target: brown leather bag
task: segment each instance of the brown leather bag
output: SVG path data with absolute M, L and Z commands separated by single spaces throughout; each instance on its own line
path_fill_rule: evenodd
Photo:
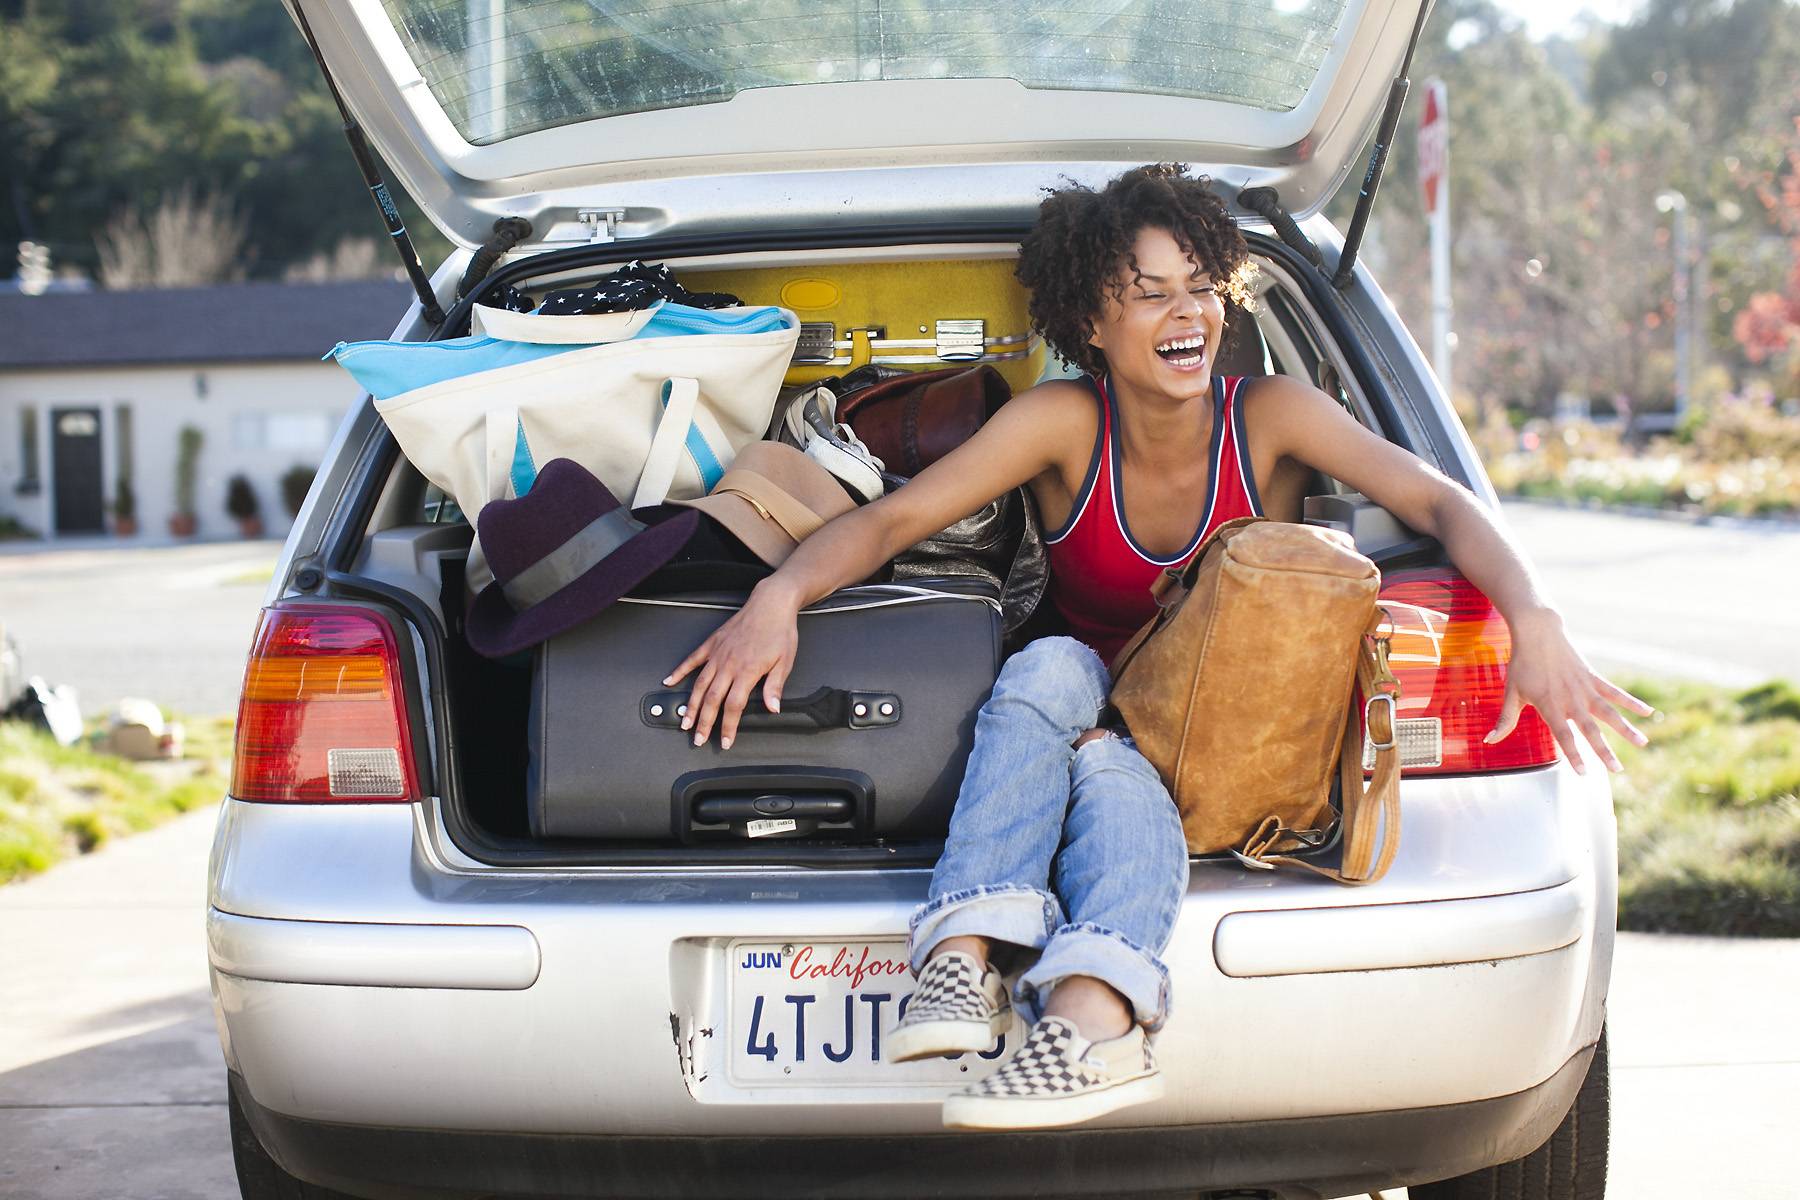
M 1398 686 L 1387 664 L 1388 640 L 1377 605 L 1380 573 L 1342 531 L 1246 517 L 1223 524 L 1181 571 L 1165 571 L 1155 587 L 1160 611 L 1123 649 L 1113 665 L 1112 702 L 1125 719 L 1140 751 L 1158 769 L 1181 813 L 1191 852 L 1230 850 L 1249 867 L 1291 864 L 1349 885 L 1374 882 L 1386 872 L 1399 845 L 1398 762 L 1393 733 Z M 1342 866 L 1335 870 L 1286 855 L 1327 841 L 1332 821 L 1331 792 L 1334 775 L 1340 784 L 1342 812 Z M 1375 747 L 1374 776 L 1364 792 L 1362 717 Z
M 991 366 L 903 373 L 840 397 L 838 414 L 893 474 L 910 478 L 969 439 L 1012 394 L 1003 376 Z

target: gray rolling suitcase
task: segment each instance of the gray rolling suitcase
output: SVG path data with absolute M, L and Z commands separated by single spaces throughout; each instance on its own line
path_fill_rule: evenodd
M 777 715 L 754 698 L 731 750 L 719 749 L 717 732 L 698 749 L 679 727 L 691 679 L 669 689 L 660 682 L 680 660 L 743 603 L 744 593 L 625 597 L 595 619 L 537 648 L 531 699 L 527 804 L 536 836 L 699 842 L 767 838 L 855 840 L 943 836 L 962 777 L 978 711 L 992 689 L 1001 657 L 1000 603 L 993 585 L 974 579 L 943 579 L 845 588 L 800 613 L 798 653 Z

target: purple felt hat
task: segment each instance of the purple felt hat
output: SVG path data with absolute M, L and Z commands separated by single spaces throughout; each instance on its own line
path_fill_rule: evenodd
M 465 624 L 469 644 L 484 656 L 501 658 L 536 645 L 593 617 L 677 555 L 694 532 L 699 514 L 690 512 L 649 527 L 636 520 L 595 476 L 572 460 L 561 458 L 546 462 L 525 497 L 490 502 L 480 510 L 477 526 L 480 544 L 495 578 L 474 599 Z

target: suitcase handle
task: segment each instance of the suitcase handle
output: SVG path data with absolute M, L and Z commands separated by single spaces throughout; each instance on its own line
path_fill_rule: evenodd
M 692 812 L 696 824 L 720 825 L 763 818 L 783 818 L 847 823 L 855 817 L 853 802 L 847 795 L 789 795 L 777 792 L 754 795 L 743 794 L 705 795 L 694 802 Z
M 687 773 L 676 780 L 672 793 L 673 832 L 684 844 L 713 839 L 807 837 L 823 828 L 838 835 L 864 838 L 874 835 L 874 784 L 865 773 L 843 769 L 797 766 L 758 766 L 754 767 L 706 769 Z
M 739 731 L 772 731 L 807 732 L 840 729 L 862 730 L 897 725 L 903 716 L 900 698 L 894 694 L 820 687 L 802 696 L 785 698 L 781 712 L 769 712 L 758 693 L 751 697 L 739 720 Z M 640 716 L 646 726 L 679 730 L 690 694 L 683 691 L 657 691 L 645 695 L 640 704 Z

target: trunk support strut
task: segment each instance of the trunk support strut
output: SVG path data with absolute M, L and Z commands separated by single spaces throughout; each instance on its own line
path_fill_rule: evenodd
M 1354 268 L 1374 198 L 1379 186 L 1401 112 L 1410 87 L 1410 67 L 1426 20 L 1431 8 L 1430 0 L 1421 0 L 1410 41 L 1398 74 L 1392 84 L 1353 216 L 1331 284 L 1341 290 L 1347 288 L 1353 277 Z
M 359 169 L 378 208 L 406 272 L 419 298 L 425 320 L 434 327 L 441 325 L 445 318 L 404 225 L 397 207 L 381 177 L 362 131 L 340 95 L 308 22 L 301 0 L 294 0 L 293 12 L 341 116 L 343 130 Z

